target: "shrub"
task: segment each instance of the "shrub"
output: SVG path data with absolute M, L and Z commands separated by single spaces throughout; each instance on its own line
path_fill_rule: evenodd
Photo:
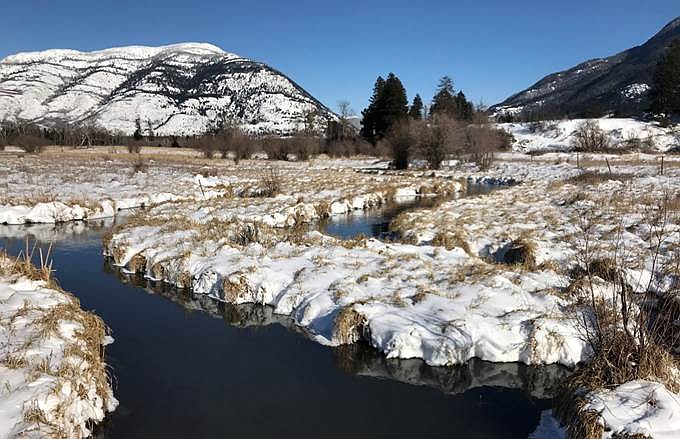
M 489 169 L 495 158 L 494 153 L 500 150 L 504 143 L 504 138 L 499 130 L 491 128 L 487 125 L 472 125 L 466 128 L 466 148 L 471 161 L 477 165 L 482 172 Z
M 237 164 L 241 159 L 248 159 L 252 154 L 255 150 L 257 144 L 255 140 L 248 136 L 244 134 L 239 134 L 231 137 L 231 149 L 234 155 L 234 159 Z
M 609 137 L 599 125 L 597 121 L 592 120 L 588 120 L 583 122 L 579 125 L 574 133 L 574 138 L 573 145 L 575 150 L 581 152 L 603 152 L 609 150 L 611 146 Z
M 267 155 L 269 160 L 288 160 L 289 149 L 289 145 L 284 140 L 280 138 L 269 137 L 262 140 L 262 148 Z
M 419 153 L 428 163 L 429 169 L 439 169 L 443 160 L 452 153 L 456 152 L 460 153 L 461 149 L 464 145 L 464 124 L 449 117 L 444 115 L 433 115 L 429 122 L 414 122 Z
M 391 128 L 383 142 L 387 150 L 390 151 L 394 166 L 397 169 L 407 169 L 412 147 L 416 142 L 416 137 L 412 125 L 407 119 L 396 124 Z
M 565 180 L 566 183 L 577 185 L 584 185 L 591 186 L 612 180 L 624 182 L 633 178 L 633 174 L 619 173 L 606 173 L 594 171 L 584 171 Z
M 49 142 L 44 138 L 39 136 L 33 135 L 25 134 L 17 136 L 14 140 L 15 145 L 23 150 L 28 153 L 34 154 L 38 154 L 44 151 Z
M 213 136 L 208 135 L 198 138 L 198 149 L 203 153 L 204 157 L 209 159 L 213 158 L 215 153 L 218 149 L 219 145 L 219 141 Z
M 314 154 L 318 154 L 319 150 L 319 139 L 314 137 L 298 135 L 283 141 L 288 144 L 286 149 L 289 153 L 294 154 L 298 160 L 305 161 L 309 159 Z
M 264 197 L 274 197 L 279 193 L 281 185 L 280 182 L 280 177 L 277 170 L 274 168 L 267 168 L 263 173 L 260 178 L 259 190 L 258 195 Z
M 357 138 L 353 139 L 341 139 L 328 142 L 320 151 L 334 157 L 347 157 L 355 155 L 374 155 L 378 153 L 378 150 L 369 142 L 361 138 Z
M 620 229 L 613 249 L 600 249 L 592 233 L 598 226 L 595 216 L 589 217 L 586 212 L 581 219 L 580 251 L 577 256 L 578 265 L 572 272 L 573 281 L 567 290 L 580 306 L 575 308 L 579 331 L 592 352 L 587 364 L 579 366 L 575 371 L 559 388 L 556 396 L 557 414 L 567 425 L 568 437 L 600 437 L 602 432 L 596 428 L 599 418 L 597 413 L 583 411 L 584 395 L 591 390 L 615 387 L 634 380 L 649 379 L 663 384 L 673 391 L 677 391 L 679 385 L 676 372 L 676 362 L 671 352 L 677 348 L 680 334 L 676 323 L 680 313 L 677 280 L 680 275 L 677 250 L 663 249 L 661 243 L 670 237 L 668 226 L 677 222 L 677 213 L 673 209 L 674 202 L 666 196 L 661 200 L 656 200 L 648 206 L 652 211 L 644 222 L 650 228 L 648 242 L 640 254 L 631 255 L 620 236 L 624 231 Z M 655 267 L 650 281 L 641 281 L 627 275 L 637 261 L 648 267 Z M 639 261 L 631 260 L 634 255 Z M 591 431 L 600 434 L 592 436 Z
M 133 154 L 138 154 L 142 151 L 143 142 L 138 140 L 132 140 L 127 143 L 127 149 L 129 153 Z

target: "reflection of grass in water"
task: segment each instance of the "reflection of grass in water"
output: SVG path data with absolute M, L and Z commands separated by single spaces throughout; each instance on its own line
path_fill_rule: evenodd
M 458 394 L 463 393 L 473 387 L 500 387 L 520 390 L 531 397 L 547 401 L 550 397 L 550 390 L 568 373 L 567 369 L 557 365 L 534 367 L 516 363 L 490 363 L 474 359 L 463 365 L 452 367 L 432 367 L 418 359 L 389 359 L 364 341 L 331 348 L 337 368 L 348 374 L 387 379 L 414 385 L 421 385 L 433 388 L 448 394 Z M 115 276 L 125 284 L 140 288 L 164 298 L 182 307 L 190 313 L 196 311 L 204 313 L 214 318 L 223 320 L 227 325 L 238 328 L 257 328 L 277 324 L 298 335 L 305 335 L 301 328 L 296 325 L 292 319 L 284 315 L 275 314 L 273 307 L 254 304 L 243 304 L 237 305 L 221 302 L 204 295 L 196 295 L 185 290 L 179 290 L 166 283 L 151 281 L 139 275 L 131 275 L 123 273 L 109 262 L 105 261 L 103 271 Z
M 534 398 L 548 402 L 553 388 L 569 373 L 568 369 L 558 365 L 542 366 L 528 366 L 518 363 L 494 363 L 473 359 L 465 364 L 451 367 L 433 367 L 418 359 L 389 359 L 363 341 L 353 344 L 334 347 L 333 352 L 338 368 L 347 374 L 389 379 L 413 385 L 421 385 L 431 387 L 447 394 L 461 394 L 473 388 L 490 387 L 516 389 Z

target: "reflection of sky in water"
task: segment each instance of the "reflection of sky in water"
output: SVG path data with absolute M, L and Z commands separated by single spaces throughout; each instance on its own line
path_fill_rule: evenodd
M 417 208 L 427 208 L 442 200 L 441 198 L 431 197 L 421 197 L 417 198 L 404 198 L 375 209 L 365 210 L 359 210 L 343 215 L 335 215 L 321 222 L 320 229 L 325 233 L 343 239 L 351 239 L 361 235 L 381 239 L 391 239 L 395 236 L 389 231 L 389 225 L 400 213 Z M 504 186 L 484 184 L 469 184 L 464 197 L 471 197 L 483 195 L 499 189 Z M 452 199 L 461 196 L 453 196 Z

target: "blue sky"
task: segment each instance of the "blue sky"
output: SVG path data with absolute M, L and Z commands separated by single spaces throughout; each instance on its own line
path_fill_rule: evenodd
M 569 67 L 590 58 L 610 55 L 643 42 L 680 13 L 680 3 L 676 0 L 579 0 L 563 1 L 517 0 L 457 1 L 347 0 L 336 2 L 314 0 L 282 1 L 229 1 L 207 0 L 182 1 L 78 0 L 3 0 L 0 10 L 0 57 L 21 51 L 61 48 L 89 50 L 132 44 L 159 45 L 187 41 L 211 42 L 230 52 L 265 62 L 285 73 L 331 108 L 341 99 L 349 100 L 357 113 L 365 106 L 376 76 L 393 71 L 403 80 L 410 98 L 417 93 L 430 100 L 439 77 L 447 75 L 473 100 L 493 104 L 530 85 L 546 74 Z

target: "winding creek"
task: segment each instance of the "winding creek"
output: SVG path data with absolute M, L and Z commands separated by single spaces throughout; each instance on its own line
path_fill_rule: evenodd
M 532 368 L 516 364 L 494 364 L 477 361 L 456 368 L 432 368 L 417 360 L 388 360 L 363 344 L 329 349 L 303 337 L 285 317 L 273 315 L 269 308 L 258 306 L 230 306 L 202 297 L 194 297 L 140 278 L 128 276 L 108 264 L 101 254 L 101 237 L 114 225 L 112 220 L 91 224 L 0 226 L 0 246 L 17 255 L 28 239 L 46 247 L 52 241 L 54 266 L 61 287 L 79 297 L 83 308 L 97 312 L 111 328 L 115 343 L 107 348 L 107 358 L 115 378 L 114 391 L 121 405 L 98 430 L 97 438 L 134 438 L 230 437 L 245 438 L 340 438 L 355 437 L 378 438 L 527 438 L 538 427 L 542 412 L 550 407 L 549 388 L 565 374 L 559 366 Z M 323 226 L 328 233 L 347 238 L 356 235 L 384 236 L 390 219 L 404 209 L 424 206 L 427 200 L 330 221 Z

